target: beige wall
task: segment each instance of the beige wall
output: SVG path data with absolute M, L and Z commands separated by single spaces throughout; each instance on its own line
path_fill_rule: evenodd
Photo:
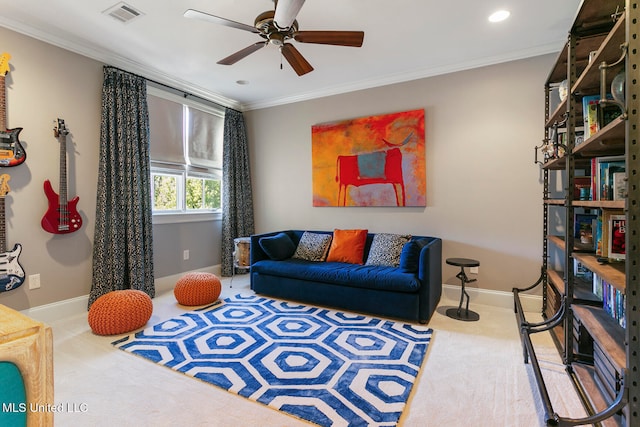
M 470 286 L 509 292 L 514 285 L 528 285 L 538 278 L 541 263 L 542 221 L 540 170 L 533 162 L 533 148 L 543 137 L 543 83 L 555 55 L 539 57 L 373 89 L 247 112 L 246 116 L 251 150 L 257 232 L 291 229 L 367 228 L 375 232 L 397 232 L 436 236 L 443 239 L 444 282 L 454 284 L 459 283 L 455 276 L 459 270 L 444 263 L 447 257 L 465 257 L 478 259 L 481 264 L 477 282 Z M 422 108 L 426 114 L 427 175 L 427 208 L 312 207 L 311 158 L 311 126 L 316 123 Z

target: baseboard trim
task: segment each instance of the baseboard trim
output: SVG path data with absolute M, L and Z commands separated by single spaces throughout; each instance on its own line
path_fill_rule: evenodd
M 77 297 L 27 309 L 20 311 L 26 315 L 41 322 L 50 323 L 62 319 L 87 313 L 88 295 Z M 509 292 L 466 287 L 467 292 L 470 298 L 470 304 L 479 304 L 511 309 L 514 307 L 513 294 Z M 156 295 L 172 291 L 178 279 L 186 273 L 180 273 L 155 279 Z M 519 294 L 524 312 L 541 312 L 542 304 L 542 297 L 528 294 Z M 443 284 L 443 298 L 455 302 L 460 300 L 460 286 Z M 207 272 L 220 275 L 221 271 L 221 265 L 215 265 L 191 271 Z
M 49 323 L 61 319 L 76 316 L 82 313 L 87 313 L 88 295 L 81 296 L 35 307 L 23 310 L 20 312 L 40 322 Z
M 36 320 L 46 323 L 50 323 L 62 319 L 75 316 L 87 314 L 89 295 L 85 295 L 69 299 L 26 309 L 20 312 Z M 155 279 L 156 295 L 172 291 L 178 279 L 186 273 L 180 273 Z M 217 265 L 191 271 L 209 272 L 214 274 L 219 275 L 221 271 L 221 265 Z
M 469 295 L 470 304 L 474 303 L 479 304 L 512 309 L 514 308 L 514 297 L 512 292 L 482 289 L 466 287 L 466 290 Z M 522 305 L 522 309 L 526 312 L 534 312 L 541 313 L 542 307 L 542 297 L 528 294 L 519 294 L 520 300 Z M 461 287 L 452 285 L 443 284 L 443 298 L 453 301 L 459 302 L 460 298 Z

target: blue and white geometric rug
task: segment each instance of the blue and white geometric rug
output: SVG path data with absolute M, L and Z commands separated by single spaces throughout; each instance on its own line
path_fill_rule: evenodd
M 114 346 L 281 411 L 322 426 L 395 426 L 402 413 L 425 356 L 433 331 L 425 326 L 378 319 L 362 315 L 253 296 L 237 295 L 218 304 L 186 313 L 114 342 Z

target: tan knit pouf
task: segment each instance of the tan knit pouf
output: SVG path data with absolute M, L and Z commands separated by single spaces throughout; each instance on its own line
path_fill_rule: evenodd
M 153 307 L 151 299 L 145 292 L 138 290 L 118 290 L 107 293 L 101 296 L 94 301 L 89 310 L 88 317 L 88 323 L 95 334 L 100 335 L 113 335 L 126 333 L 142 327 L 146 324 L 152 315 Z
M 214 274 L 203 272 L 191 272 L 186 274 L 181 278 L 177 282 L 174 289 L 174 295 L 179 304 L 187 306 L 193 306 L 209 304 L 215 302 L 221 294 L 221 283 L 219 278 Z

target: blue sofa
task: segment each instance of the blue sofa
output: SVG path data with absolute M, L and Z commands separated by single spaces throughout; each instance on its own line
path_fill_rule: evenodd
M 272 238 L 283 233 L 289 236 L 294 245 L 298 245 L 304 230 L 288 230 L 251 236 L 250 255 L 250 281 L 252 290 L 256 293 L 291 300 L 425 323 L 430 319 L 440 300 L 442 291 L 442 242 L 440 238 L 416 236 L 411 236 L 411 244 L 404 245 L 399 267 L 351 264 L 342 262 L 310 261 L 273 255 L 269 256 L 261 246 L 260 239 Z M 366 260 L 375 234 L 367 233 L 363 259 Z M 329 231 L 313 231 L 313 233 L 333 234 Z

